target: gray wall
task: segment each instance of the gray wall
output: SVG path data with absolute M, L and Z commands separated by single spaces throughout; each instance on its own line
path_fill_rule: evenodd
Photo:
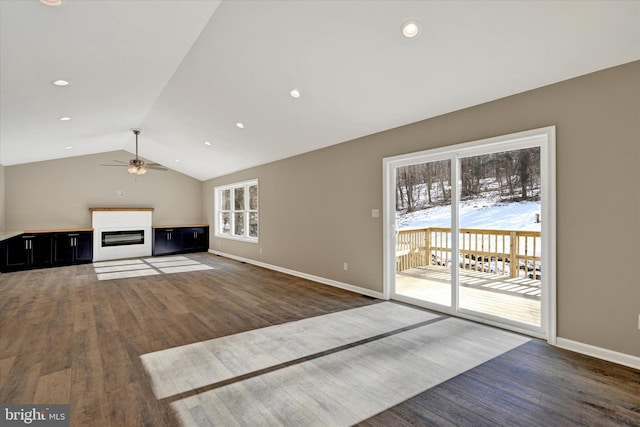
M 211 249 L 381 292 L 383 287 L 382 262 L 382 218 L 370 218 L 371 208 L 382 208 L 382 158 L 390 156 L 552 125 L 557 125 L 557 303 L 558 336 L 564 338 L 640 357 L 640 332 L 637 325 L 640 308 L 640 68 L 640 61 L 606 70 L 309 153 L 207 181 L 202 185 L 206 218 L 213 224 L 213 186 L 254 178 L 260 179 L 260 244 L 254 244 L 211 238 Z M 343 271 L 342 263 L 349 262 L 349 271 Z
M 7 230 L 42 229 L 65 227 L 91 227 L 90 207 L 154 207 L 153 219 L 154 225 L 173 224 L 203 223 L 201 190 L 202 182 L 174 171 L 150 171 L 142 176 L 131 176 L 124 167 L 102 167 L 101 164 L 113 164 L 113 159 L 126 160 L 132 157 L 130 153 L 119 151 L 5 167 L 6 189 L 6 226 Z M 117 190 L 124 191 L 124 197 L 117 197 Z

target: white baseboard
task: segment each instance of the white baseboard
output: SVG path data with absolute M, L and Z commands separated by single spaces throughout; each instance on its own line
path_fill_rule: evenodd
M 638 357 L 602 348 L 563 338 L 558 337 L 556 341 L 556 346 L 565 349 L 573 351 L 608 361 L 640 370 L 640 357 Z
M 261 267 L 298 277 L 317 282 L 357 293 L 379 299 L 385 299 L 383 293 L 371 290 L 357 286 L 305 273 L 273 265 L 250 259 L 245 258 L 219 251 L 209 249 L 209 253 L 229 258 Z

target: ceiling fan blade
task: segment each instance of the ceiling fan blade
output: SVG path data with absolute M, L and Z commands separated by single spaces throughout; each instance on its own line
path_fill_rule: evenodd
M 128 167 L 128 164 L 101 164 L 101 166 L 118 167 Z
M 168 170 L 168 168 L 158 165 L 149 164 L 145 164 L 144 167 L 147 169 L 157 170 L 166 171 Z
M 112 160 L 117 163 L 121 163 L 127 165 L 130 163 L 128 162 L 121 161 L 117 160 Z

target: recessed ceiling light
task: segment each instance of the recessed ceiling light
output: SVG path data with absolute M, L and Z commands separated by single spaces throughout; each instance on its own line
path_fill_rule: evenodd
M 71 118 L 69 117 L 64 116 L 66 117 L 60 117 L 59 120 L 62 121 L 67 121 L 71 120 Z
M 53 85 L 60 86 L 65 86 L 69 85 L 69 82 L 65 80 L 59 79 L 60 80 L 55 80 L 51 82 Z
M 177 159 L 176 157 L 175 162 L 180 162 L 180 159 Z
M 290 96 L 297 99 L 300 98 L 301 94 L 300 93 L 297 89 L 294 89 L 290 91 Z
M 68 150 L 72 149 L 74 147 L 72 146 L 66 146 L 65 149 Z
M 210 143 L 212 142 L 206 141 L 203 143 L 208 146 L 209 146 L 213 145 Z
M 414 20 L 411 20 L 404 22 L 402 26 L 402 32 L 405 37 L 409 38 L 413 38 L 419 35 L 420 31 L 420 26 L 418 22 Z
M 245 127 L 243 123 L 239 122 L 237 124 L 236 122 L 236 127 L 241 128 L 239 129 L 244 129 Z
M 40 0 L 41 3 L 48 6 L 59 6 L 62 4 L 62 0 Z

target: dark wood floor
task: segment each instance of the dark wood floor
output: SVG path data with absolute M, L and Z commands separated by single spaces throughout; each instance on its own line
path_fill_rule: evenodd
M 552 347 L 538 340 L 533 340 L 509 352 L 427 391 L 359 424 L 361 426 L 408 426 L 412 425 L 439 426 L 560 426 L 580 425 L 585 426 L 640 426 L 640 371 Z
M 156 399 L 139 356 L 146 353 L 272 325 L 375 303 L 374 299 L 204 253 L 191 256 L 212 266 L 215 270 L 103 281 L 98 281 L 91 265 L 75 266 L 0 275 L 0 403 L 71 403 L 71 426 L 170 426 L 179 424 L 169 404 Z M 640 371 L 554 348 L 533 339 L 528 343 L 396 406 L 362 423 L 367 426 L 440 425 L 640 425 Z

